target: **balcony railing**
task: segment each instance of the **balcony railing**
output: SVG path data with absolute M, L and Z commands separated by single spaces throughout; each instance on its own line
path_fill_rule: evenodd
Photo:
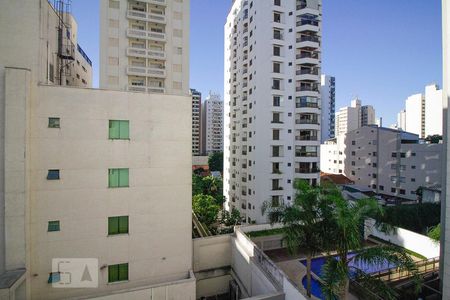
M 295 168 L 295 173 L 306 174 L 312 174 L 320 172 L 319 168 L 315 167 L 312 167 L 308 168 Z
M 301 21 L 297 21 L 296 24 L 298 26 L 308 25 L 317 26 L 319 25 L 319 22 L 316 20 L 299 20 Z
M 139 57 L 151 58 L 156 59 L 160 59 L 162 60 L 166 58 L 165 52 L 160 50 L 148 50 L 144 48 L 138 48 L 130 47 L 128 48 L 127 49 L 127 54 L 128 56 Z
M 316 152 L 297 151 L 295 153 L 296 158 L 297 157 L 317 157 L 318 155 L 318 153 Z
M 148 67 L 132 66 L 128 66 L 127 69 L 127 74 L 132 75 L 155 77 L 164 77 L 166 76 L 166 72 L 164 68 L 154 68 Z
M 319 54 L 315 52 L 312 53 L 308 52 L 302 52 L 304 53 L 300 53 L 296 55 L 296 58 L 299 59 L 308 58 L 317 59 L 319 58 Z
M 155 32 L 137 29 L 134 29 L 130 28 L 128 29 L 127 30 L 127 36 L 130 37 L 141 39 L 147 39 L 152 40 L 165 41 L 166 37 L 165 33 Z
M 297 124 L 313 124 L 317 125 L 319 124 L 318 119 L 296 119 L 295 122 Z
M 127 17 L 131 19 L 136 19 L 150 22 L 159 23 L 166 23 L 166 16 L 161 14 L 150 13 L 133 10 L 128 10 L 127 13 Z
M 305 91 L 309 91 L 318 92 L 319 90 L 317 85 L 300 85 L 302 86 L 297 86 L 296 89 L 297 92 Z
M 296 70 L 296 75 L 318 75 L 319 73 L 318 69 L 314 68 L 315 69 L 304 69 Z
M 127 88 L 128 91 L 138 92 L 157 93 L 165 93 L 165 88 L 161 87 L 142 86 L 138 85 L 128 85 Z
M 298 141 L 317 141 L 318 139 L 318 137 L 316 136 L 297 136 L 294 138 Z
M 307 35 L 303 35 L 299 37 L 295 40 L 299 43 L 300 42 L 310 42 L 319 43 L 320 41 L 320 40 L 318 36 Z

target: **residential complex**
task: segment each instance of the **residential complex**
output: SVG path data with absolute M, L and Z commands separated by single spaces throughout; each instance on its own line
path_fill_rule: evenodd
M 369 105 L 363 106 L 361 105 L 361 101 L 357 98 L 351 101 L 351 106 L 347 107 L 340 108 L 336 114 L 335 121 L 335 135 L 338 136 L 343 135 L 347 133 L 363 126 L 372 125 L 376 123 L 375 115 L 375 111 L 373 107 Z
M 321 0 L 306 0 L 288 1 L 284 0 L 264 1 L 235 0 L 232 4 L 225 26 L 225 101 L 224 174 L 224 194 L 227 200 L 225 204 L 226 209 L 238 208 L 246 223 L 265 223 L 267 218 L 260 213 L 263 202 L 270 201 L 275 204 L 283 202 L 289 203 L 293 194 L 292 185 L 295 179 L 302 178 L 314 185 L 319 182 L 320 111 L 321 21 Z
M 441 184 L 442 173 L 441 166 L 443 155 L 443 144 L 420 144 L 418 135 L 398 130 L 374 126 L 365 126 L 340 136 L 321 145 L 321 171 L 326 173 L 339 174 L 345 175 L 357 185 L 369 188 L 379 194 L 413 200 L 417 200 L 416 190 L 420 187 L 433 187 Z
M 192 269 L 193 248 L 191 234 L 192 215 L 191 200 L 191 105 L 190 96 L 136 93 L 58 86 L 50 81 L 50 65 L 57 62 L 47 59 L 58 55 L 57 46 L 45 51 L 57 35 L 49 32 L 58 27 L 66 36 L 67 21 L 55 28 L 54 20 L 64 12 L 57 10 L 70 2 L 55 1 L 55 8 L 45 0 L 30 1 L 18 0 L 0 3 L 0 37 L 9 43 L 0 43 L 0 107 L 3 117 L 0 124 L 2 132 L 0 174 L 0 223 L 0 275 L 2 299 L 56 299 L 101 297 L 105 299 L 196 299 L 196 284 Z M 73 258 L 88 258 L 98 260 L 98 266 L 89 272 L 98 275 L 98 287 L 94 289 L 84 288 L 54 288 L 53 284 L 64 284 L 68 278 L 63 269 L 52 267 L 54 257 L 69 261 Z M 111 6 L 108 10 L 112 15 L 121 11 L 116 8 L 135 4 L 131 1 L 103 1 Z M 167 1 L 157 1 L 163 7 L 189 7 L 189 1 Z M 186 64 L 179 78 L 188 78 L 189 70 Z M 138 2 L 148 7 L 156 1 Z M 183 22 L 188 22 L 189 14 L 183 14 Z M 64 59 L 76 63 L 76 55 L 74 60 L 65 55 Z
M 335 136 L 335 81 L 335 77 L 330 76 L 326 75 L 321 75 L 321 143 Z
M 443 102 L 444 114 L 443 121 L 444 127 L 443 129 L 445 137 L 444 139 L 445 147 L 442 163 L 443 171 L 443 188 L 441 200 L 441 238 L 440 273 L 441 283 L 442 299 L 450 299 L 450 204 L 450 163 L 448 159 L 450 147 L 448 141 L 448 136 L 450 132 L 448 105 L 450 98 L 450 4 L 448 1 L 442 0 L 442 7 L 443 55 Z
M 207 155 L 216 152 L 223 152 L 224 126 L 224 103 L 218 94 L 212 94 L 211 91 L 203 102 L 202 107 L 202 119 L 201 123 L 202 137 L 202 154 Z
M 422 138 L 425 138 L 431 135 L 443 135 L 443 103 L 442 92 L 437 85 L 434 84 L 426 86 L 424 94 L 416 94 L 408 97 L 405 103 L 406 109 L 401 111 L 398 115 L 397 127 L 403 130 L 417 134 Z
M 201 93 L 195 90 L 196 89 L 191 89 L 192 103 L 192 155 L 197 156 L 201 155 L 201 115 L 202 117 L 201 110 L 202 105 L 201 100 Z
M 181 95 L 189 95 L 189 25 L 190 11 L 189 1 L 169 0 L 100 0 L 100 87 L 104 89 L 153 93 L 161 93 Z

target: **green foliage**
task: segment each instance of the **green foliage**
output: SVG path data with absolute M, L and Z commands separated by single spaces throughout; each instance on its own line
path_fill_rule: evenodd
M 220 206 L 216 204 L 215 200 L 212 196 L 208 195 L 199 194 L 194 196 L 192 206 L 195 213 L 198 217 L 200 222 L 204 223 L 208 226 L 216 222 L 218 214 L 220 210 Z
M 438 224 L 430 229 L 427 234 L 430 238 L 437 242 L 439 242 L 441 237 L 441 224 Z
M 209 155 L 208 162 L 209 170 L 212 171 L 220 171 L 222 174 L 223 170 L 223 152 L 216 152 Z
M 194 196 L 200 194 L 208 195 L 212 196 L 215 200 L 217 205 L 222 206 L 225 200 L 223 193 L 223 184 L 221 179 L 212 176 L 208 176 L 204 177 L 194 174 L 193 173 L 192 182 L 192 195 Z
M 437 135 L 438 134 L 434 135 L 431 135 L 427 136 L 425 140 L 430 143 L 434 144 L 438 144 L 443 139 L 442 135 Z
M 426 234 L 429 228 L 435 226 L 440 223 L 440 214 L 441 208 L 439 203 L 424 203 L 420 204 L 404 205 L 390 207 L 386 207 L 384 216 L 376 216 L 376 221 L 386 223 L 391 225 L 413 231 L 420 234 Z
M 273 229 L 257 231 L 249 232 L 245 233 L 251 238 L 267 236 L 270 236 L 277 235 L 285 233 L 284 232 L 283 228 L 279 228 L 277 229 Z
M 235 208 L 233 208 L 231 213 L 225 210 L 222 210 L 221 214 L 220 223 L 226 226 L 231 226 L 240 225 L 241 221 L 240 211 Z

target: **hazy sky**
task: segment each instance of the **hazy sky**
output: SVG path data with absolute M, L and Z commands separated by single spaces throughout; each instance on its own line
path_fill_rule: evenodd
M 323 58 L 322 72 L 336 77 L 336 108 L 348 105 L 352 97 L 357 96 L 362 99 L 363 103 L 375 106 L 377 117 L 383 117 L 383 124 L 387 126 L 395 122 L 397 112 L 404 107 L 404 100 L 411 94 L 422 92 L 426 84 L 433 83 L 442 84 L 441 0 L 323 0 Z M 191 43 L 190 86 L 206 95 L 210 89 L 223 95 L 223 26 L 232 0 L 191 0 Z M 99 28 L 99 0 L 72 0 L 72 10 L 79 24 L 79 42 L 93 62 L 94 72 L 94 86 L 98 86 Z M 273 1 L 271 0 L 252 0 L 256 1 Z

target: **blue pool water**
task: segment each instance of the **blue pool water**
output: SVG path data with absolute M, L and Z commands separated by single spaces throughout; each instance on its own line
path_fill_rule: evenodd
M 396 266 L 386 261 L 382 262 L 379 264 L 375 264 L 357 263 L 353 261 L 349 265 L 351 269 L 352 267 L 357 268 L 361 270 L 367 274 L 370 274 L 389 269 Z M 320 257 L 312 259 L 312 263 L 311 267 L 313 273 L 320 277 L 322 276 L 322 267 L 326 261 L 326 257 Z M 321 285 L 316 279 L 312 278 L 312 294 L 317 297 L 321 299 L 325 299 L 322 294 Z M 306 289 L 306 275 L 301 282 Z M 355 253 L 350 253 L 347 258 L 351 258 L 355 256 Z M 301 263 L 306 266 L 306 260 L 300 260 Z

